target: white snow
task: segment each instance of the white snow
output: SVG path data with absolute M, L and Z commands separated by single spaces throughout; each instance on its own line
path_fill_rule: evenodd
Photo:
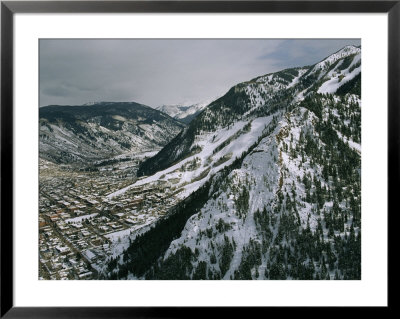
M 350 73 L 347 71 L 345 71 L 341 74 L 345 76 L 344 77 L 341 81 L 339 81 L 339 77 L 334 77 L 327 81 L 323 83 L 319 89 L 318 88 L 318 93 L 329 93 L 331 94 L 335 92 L 341 86 L 347 82 L 351 80 L 359 74 L 361 70 L 361 67 L 359 67 L 355 69 Z
M 298 76 L 293 79 L 293 81 L 286 87 L 289 88 L 294 87 L 299 81 L 299 80 L 307 71 L 307 69 L 301 69 L 297 71 L 299 72 Z
M 84 220 L 92 218 L 98 215 L 98 213 L 92 213 L 94 214 L 90 214 L 76 217 L 64 220 L 68 223 L 73 223 L 73 224 L 77 223 L 81 223 Z
M 198 103 L 184 102 L 179 104 L 169 105 L 164 105 L 154 108 L 156 109 L 167 114 L 172 117 L 176 119 L 183 119 L 189 116 L 201 111 L 202 110 L 211 103 L 217 99 L 218 98 L 213 98 L 215 99 L 209 99 L 205 101 Z
M 229 165 L 251 145 L 254 143 L 261 134 L 266 125 L 272 120 L 272 116 L 254 119 L 251 123 L 251 128 L 249 132 L 244 132 L 221 150 L 214 154 L 213 153 L 216 148 L 233 136 L 241 131 L 248 122 L 242 121 L 238 121 L 232 127 L 219 130 L 217 134 L 209 134 L 198 136 L 194 143 L 203 148 L 201 152 L 185 159 L 167 169 L 158 172 L 151 176 L 139 180 L 132 184 L 110 194 L 106 196 L 109 199 L 122 195 L 127 191 L 135 187 L 148 184 L 153 183 L 159 180 L 167 180 L 175 178 L 179 178 L 180 180 L 176 187 L 184 185 L 183 192 L 178 196 L 183 198 L 199 188 L 209 178 L 206 178 L 217 172 L 225 166 Z M 187 171 L 175 172 L 185 164 L 195 159 L 200 158 L 202 163 L 200 167 L 192 171 Z M 229 153 L 232 153 L 231 158 L 216 167 L 212 167 L 219 159 Z M 192 182 L 192 179 L 198 176 L 207 169 L 211 170 L 202 180 Z M 206 159 L 212 157 L 212 161 L 208 165 Z
M 356 54 L 361 54 L 361 49 L 354 46 L 348 45 L 350 46 L 347 46 L 335 53 L 326 58 L 322 61 L 318 63 L 314 66 L 313 71 L 317 70 L 319 69 L 324 70 L 341 58 L 351 55 Z

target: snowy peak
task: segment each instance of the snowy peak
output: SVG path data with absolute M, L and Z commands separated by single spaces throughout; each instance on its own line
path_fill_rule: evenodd
M 167 114 L 174 118 L 179 115 L 185 112 L 188 108 L 187 106 L 177 105 L 164 105 L 154 108 L 166 114 Z
M 317 79 L 321 79 L 326 76 L 328 72 L 334 68 L 341 70 L 348 68 L 351 62 L 355 59 L 356 63 L 361 61 L 361 49 L 357 47 L 353 46 L 347 46 L 342 49 L 324 59 L 310 68 L 309 72 L 305 73 L 305 77 L 316 77 Z
M 184 103 L 173 105 L 163 105 L 155 108 L 158 110 L 169 115 L 170 116 L 183 122 L 187 124 L 191 122 L 194 118 L 197 115 L 209 104 L 214 100 L 211 99 L 197 104 Z
M 342 49 L 324 59 L 320 62 L 315 65 L 313 69 L 313 70 L 322 69 L 320 70 L 325 70 L 334 63 L 341 59 L 354 55 L 360 55 L 361 53 L 361 48 L 360 48 L 353 46 L 347 46 Z

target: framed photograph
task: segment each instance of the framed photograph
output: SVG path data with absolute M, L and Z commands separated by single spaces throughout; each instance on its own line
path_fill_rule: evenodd
M 273 307 L 389 307 L 388 239 L 389 213 L 397 208 L 394 198 L 398 184 L 399 140 L 399 33 L 400 3 L 396 1 L 53 1 L 1 1 L 1 316 L 12 317 L 109 317 L 187 317 L 191 311 L 237 311 L 237 306 L 268 311 Z

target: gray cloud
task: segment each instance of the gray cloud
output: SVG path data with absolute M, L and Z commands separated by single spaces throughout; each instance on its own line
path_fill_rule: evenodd
M 40 106 L 52 104 L 68 105 L 81 104 L 92 101 L 133 101 L 153 106 L 186 102 L 198 102 L 222 95 L 233 85 L 251 78 L 288 67 L 313 64 L 347 44 L 359 45 L 361 40 L 351 39 L 317 40 L 265 40 L 261 39 L 225 40 L 166 40 L 147 40 L 143 39 L 127 40 L 69 40 L 61 39 L 57 40 L 45 39 L 40 41 Z

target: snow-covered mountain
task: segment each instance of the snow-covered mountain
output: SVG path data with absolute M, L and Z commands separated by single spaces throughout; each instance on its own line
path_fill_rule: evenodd
M 361 67 L 360 60 L 361 49 L 353 46 L 348 46 L 324 60 L 310 67 L 288 69 L 275 73 L 265 75 L 237 85 L 232 88 L 223 96 L 210 104 L 191 122 L 189 126 L 168 144 L 154 157 L 143 163 L 139 170 L 139 175 L 151 175 L 159 170 L 167 168 L 173 163 L 185 158 L 193 152 L 199 152 L 198 140 L 201 144 L 205 140 L 203 136 L 209 134 L 214 136 L 214 132 L 226 130 L 239 123 L 246 123 L 259 117 L 265 117 L 280 111 L 285 111 L 292 103 L 297 103 L 309 95 L 316 93 L 330 93 L 333 87 L 341 87 L 345 84 L 352 85 L 360 82 Z M 214 139 L 214 148 L 218 143 Z M 236 133 L 231 130 L 229 134 Z
M 186 103 L 174 105 L 163 105 L 155 108 L 158 110 L 169 115 L 174 118 L 184 123 L 189 124 L 205 107 L 214 100 L 208 100 L 203 102 L 194 104 Z
M 159 182 L 170 183 L 182 200 L 169 215 L 159 221 L 146 233 L 137 237 L 123 254 L 112 271 L 104 275 L 110 278 L 120 277 L 150 279 L 361 279 L 361 47 L 348 46 L 314 65 L 288 69 L 256 78 L 233 87 L 222 97 L 208 105 L 196 118 L 156 155 L 141 164 L 138 174 L 144 176 L 134 184 L 108 195 L 114 199 L 132 187 Z
M 40 157 L 58 163 L 84 162 L 98 160 L 129 152 L 144 152 L 159 149 L 171 140 L 185 125 L 160 112 L 144 105 L 132 102 L 99 102 L 76 106 L 48 106 L 39 108 L 39 129 Z

